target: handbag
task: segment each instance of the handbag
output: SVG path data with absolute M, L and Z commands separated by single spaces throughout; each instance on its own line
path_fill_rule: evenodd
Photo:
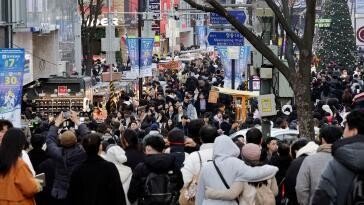
M 215 161 L 214 159 L 213 164 L 220 178 L 227 189 L 230 189 L 230 187 L 227 183 L 221 172 L 217 166 Z M 239 200 L 237 199 L 234 200 L 238 203 L 236 204 L 239 204 Z
M 199 158 L 200 164 L 200 169 L 197 175 L 194 175 L 191 181 L 185 186 L 181 189 L 179 199 L 179 204 L 182 205 L 195 205 L 195 198 L 197 191 L 198 181 L 199 177 L 202 167 L 202 160 L 201 156 L 199 152 L 197 152 Z

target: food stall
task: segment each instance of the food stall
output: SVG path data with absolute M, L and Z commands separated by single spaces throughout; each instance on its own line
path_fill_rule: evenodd
M 33 111 L 40 114 L 44 117 L 53 116 L 63 111 L 73 110 L 80 113 L 80 116 L 86 116 L 90 110 L 90 106 L 92 103 L 92 98 L 93 94 L 92 87 L 91 78 L 87 77 L 86 78 L 70 77 L 60 77 L 57 76 L 49 78 L 41 78 L 34 82 L 32 86 L 25 89 L 24 93 L 31 101 L 31 106 Z
M 258 97 L 259 95 L 259 91 L 255 91 L 251 92 L 249 91 L 235 90 L 227 88 L 224 88 L 213 86 L 210 91 L 209 96 L 208 102 L 211 103 L 216 103 L 220 93 L 232 96 L 234 102 L 239 102 L 240 100 L 240 103 L 236 103 L 236 121 L 243 122 L 246 120 L 248 107 L 247 109 L 247 100 L 250 98 Z

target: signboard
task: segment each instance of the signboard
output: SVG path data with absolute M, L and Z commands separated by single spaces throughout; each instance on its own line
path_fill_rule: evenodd
M 139 73 L 139 39 L 137 38 L 127 38 L 126 40 L 126 44 L 128 48 L 128 55 L 130 62 L 131 69 L 131 73 L 135 74 L 136 72 Z M 133 76 L 128 76 L 131 77 Z
M 262 95 L 258 96 L 258 108 L 262 117 L 268 116 L 272 116 L 277 114 L 275 101 L 275 97 L 274 94 L 269 94 L 267 95 Z
M 357 18 L 356 21 L 356 45 L 359 46 L 364 46 L 364 18 Z
M 161 1 L 159 0 L 149 0 L 148 7 L 148 11 L 151 12 L 152 12 L 153 16 L 152 29 L 154 31 L 160 31 L 160 26 L 161 14 Z
M 154 43 L 154 38 L 142 38 L 141 41 L 141 57 L 140 55 L 141 61 L 140 76 L 142 77 L 146 77 L 153 76 L 152 67 L 152 55 Z
M 356 5 L 354 6 L 356 6 L 355 11 L 356 14 L 364 14 L 364 0 L 357 0 L 355 1 Z
M 165 69 L 172 69 L 179 70 L 181 66 L 181 62 L 179 61 L 170 61 L 170 62 L 163 64 L 159 64 L 158 68 L 162 70 Z
M 219 92 L 218 91 L 210 90 L 208 99 L 208 103 L 217 103 L 219 95 Z
M 244 39 L 242 35 L 240 33 L 236 32 L 221 32 L 213 31 L 215 32 L 210 32 L 208 36 L 208 42 L 210 45 L 219 46 L 244 46 Z
M 319 19 L 315 22 L 315 26 L 321 28 L 329 28 L 331 26 L 332 20 L 330 19 Z
M 22 96 L 23 76 L 25 60 L 25 56 L 24 49 L 0 49 L 0 96 L 2 96 L 0 99 L 0 118 L 8 120 L 12 122 L 15 127 L 21 127 L 21 108 Z
M 226 18 L 219 15 L 215 13 L 210 13 L 210 23 L 213 24 L 229 24 L 229 23 Z M 246 19 L 246 15 L 244 11 L 240 10 L 230 10 L 232 11 L 228 11 L 228 13 L 236 18 L 239 22 L 243 22 L 244 23 Z
M 68 92 L 67 93 L 68 89 L 67 86 L 58 86 L 58 96 L 65 96 Z
M 198 42 L 201 48 L 206 48 L 206 27 L 204 26 L 196 26 L 196 29 L 198 38 Z

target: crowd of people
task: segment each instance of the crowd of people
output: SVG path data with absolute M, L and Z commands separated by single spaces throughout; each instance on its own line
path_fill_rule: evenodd
M 134 96 L 122 91 L 107 102 L 105 106 L 108 112 L 108 117 L 102 124 L 95 121 L 86 124 L 81 122 L 77 113 L 72 111 L 69 115 L 61 113 L 53 118 L 46 119 L 33 132 L 29 140 L 22 131 L 16 128 L 8 120 L 0 120 L 0 204 L 41 204 L 69 205 L 109 204 L 172 205 L 255 204 L 298 204 L 303 205 L 314 204 L 354 204 L 363 201 L 362 189 L 364 166 L 363 136 L 364 132 L 363 87 L 362 73 L 359 68 L 349 74 L 347 70 L 334 65 L 318 72 L 312 70 L 312 99 L 316 136 L 314 140 L 306 136 L 300 136 L 294 142 L 282 141 L 274 137 L 264 138 L 261 129 L 261 120 L 256 101 L 251 100 L 246 122 L 235 122 L 235 105 L 230 96 L 219 95 L 219 103 L 214 104 L 207 102 L 211 86 L 223 86 L 223 69 L 218 59 L 214 60 L 207 55 L 186 65 L 184 70 L 179 72 L 168 70 L 162 73 L 158 78 L 146 82 L 143 97 L 139 102 Z M 298 129 L 299 125 L 294 105 L 286 105 L 276 116 L 271 118 L 272 126 L 278 129 Z M 229 136 L 242 129 L 248 129 L 245 135 Z

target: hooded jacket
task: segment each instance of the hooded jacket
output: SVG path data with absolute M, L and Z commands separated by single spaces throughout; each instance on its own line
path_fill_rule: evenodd
M 334 144 L 332 150 L 332 154 L 334 158 L 328 164 L 322 174 L 318 187 L 315 192 L 312 201 L 312 205 L 320 204 L 321 205 L 342 205 L 346 204 L 347 197 L 353 183 L 351 183 L 354 179 L 356 174 L 364 173 L 364 135 L 360 135 L 353 137 L 344 139 L 339 141 Z
M 170 182 L 176 185 L 176 191 L 181 189 L 183 186 L 183 181 L 181 172 L 178 169 L 176 165 L 176 160 L 174 156 L 167 154 L 154 154 L 152 155 L 147 155 L 144 162 L 137 165 L 133 172 L 133 174 L 128 192 L 128 197 L 130 202 L 133 203 L 137 200 L 143 198 L 144 195 L 143 190 L 145 190 L 145 184 L 147 176 L 151 173 L 161 174 L 168 173 L 172 170 L 175 177 L 171 178 Z
M 128 191 L 132 175 L 132 171 L 130 167 L 123 165 L 127 160 L 127 158 L 125 154 L 125 152 L 120 146 L 114 145 L 107 149 L 107 151 L 105 157 L 106 160 L 113 163 L 116 167 L 119 173 L 121 182 L 122 182 L 125 195 L 126 196 Z M 131 203 L 127 200 L 126 199 L 127 205 Z
M 226 182 L 230 185 L 234 182 L 255 182 L 264 180 L 272 178 L 278 170 L 278 168 L 268 165 L 260 167 L 251 167 L 245 164 L 244 162 L 237 158 L 240 154 L 240 150 L 228 136 L 220 136 L 215 139 L 213 150 L 213 159 L 220 170 Z M 235 200 L 227 201 L 208 199 L 205 198 L 205 191 L 206 187 L 208 187 L 219 190 L 225 190 L 227 189 L 223 183 L 216 170 L 212 162 L 208 162 L 203 164 L 199 180 L 196 197 L 196 204 L 201 205 L 233 205 L 237 204 Z

